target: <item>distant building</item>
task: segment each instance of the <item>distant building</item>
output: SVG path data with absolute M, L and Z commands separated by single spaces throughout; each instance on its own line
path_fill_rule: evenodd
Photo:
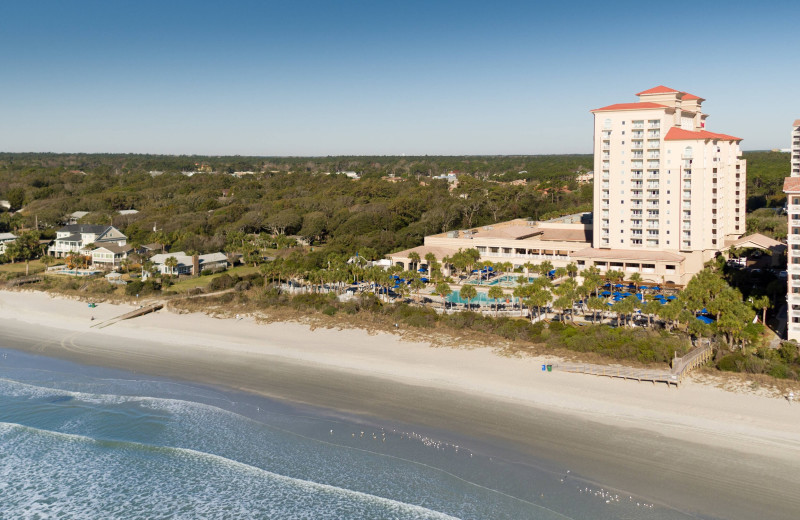
M 90 213 L 87 211 L 76 211 L 70 214 L 69 214 L 67 218 L 68 224 L 72 225 L 77 224 L 79 220 Z
M 0 208 L 2 208 L 6 210 L 10 210 L 11 208 L 10 202 L 7 200 L 0 200 Z
M 788 239 L 787 260 L 788 264 L 787 325 L 787 339 L 800 341 L 800 118 L 792 124 L 791 145 L 790 176 L 784 181 L 784 191 L 787 196 L 788 230 Z
M 90 244 L 97 246 L 106 245 L 113 245 L 124 246 L 127 242 L 127 237 L 120 231 L 113 226 L 101 225 L 83 225 L 76 224 L 64 226 L 57 231 L 55 240 L 48 250 L 48 254 L 60 258 L 76 252 L 87 254 L 91 251 Z
M 127 210 L 119 210 L 118 213 L 123 216 L 125 216 L 134 215 L 139 213 L 139 211 L 134 209 L 129 209 Z
M 5 254 L 6 244 L 15 241 L 18 237 L 11 233 L 7 233 L 3 232 L 5 233 L 0 233 L 0 255 Z
M 344 175 L 351 179 L 356 180 L 360 179 L 362 174 L 354 171 L 337 171 L 337 174 Z
M 194 258 L 181 251 L 182 252 L 156 254 L 149 259 L 155 266 L 161 274 L 167 275 L 182 274 L 198 274 L 203 271 L 208 270 L 222 270 L 227 268 L 228 264 L 228 259 L 226 255 L 220 252 L 201 255 L 197 255 L 197 266 L 194 265 Z M 177 261 L 177 265 L 171 268 L 165 263 L 169 257 L 174 257 Z

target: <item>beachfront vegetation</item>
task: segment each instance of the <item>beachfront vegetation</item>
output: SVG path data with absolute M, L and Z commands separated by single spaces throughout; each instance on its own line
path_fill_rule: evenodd
M 523 217 L 542 219 L 591 209 L 592 184 L 579 184 L 576 177 L 591 168 L 592 156 L 494 157 L 345 157 L 311 158 L 188 157 L 121 155 L 0 154 L 0 199 L 8 200 L 14 213 L 0 209 L 0 232 L 11 231 L 24 237 L 1 261 L 14 261 L 0 269 L 4 276 L 20 275 L 36 239 L 49 240 L 71 211 L 89 211 L 80 223 L 115 224 L 134 245 L 157 242 L 172 251 L 239 253 L 247 268 L 191 279 L 167 276 L 147 281 L 132 279 L 126 288 L 115 289 L 102 281 L 47 278 L 42 284 L 60 290 L 104 294 L 116 291 L 136 295 L 167 295 L 233 289 L 236 296 L 267 306 L 280 305 L 331 316 L 370 313 L 410 326 L 475 330 L 503 338 L 573 350 L 589 349 L 611 358 L 666 363 L 669 353 L 682 352 L 689 338 L 710 338 L 717 347 L 717 365 L 724 370 L 756 371 L 797 379 L 797 356 L 774 356 L 763 350 L 763 327 L 751 318 L 780 308 L 786 287 L 772 278 L 755 285 L 747 274 L 715 264 L 666 306 L 644 294 L 641 302 L 633 295 L 612 303 L 600 295 L 603 284 L 626 281 L 626 273 L 582 271 L 580 284 L 576 265 L 554 270 L 550 262 L 523 266 L 517 288 L 503 294 L 523 301 L 518 315 L 500 314 L 508 305 L 495 289 L 488 297 L 495 317 L 470 312 L 478 296 L 473 286 L 462 284 L 473 270 L 486 267 L 475 250 L 465 250 L 445 259 L 411 257 L 412 271 L 403 272 L 363 267 L 390 251 L 420 245 L 425 235 Z M 785 236 L 786 219 L 774 210 L 784 203 L 778 187 L 788 167 L 788 154 L 747 151 L 748 175 L 748 229 L 779 238 Z M 441 297 L 434 303 L 442 312 L 452 292 L 466 302 L 462 313 L 443 314 L 422 303 L 431 294 Z M 458 184 L 433 177 L 457 170 Z M 340 298 L 352 283 L 359 289 L 349 302 Z M 695 318 L 703 308 L 714 321 L 707 324 Z M 422 263 L 428 266 L 427 283 L 416 269 Z M 512 275 L 510 265 L 494 264 L 495 270 Z M 125 271 L 147 268 L 128 260 Z M 82 265 L 86 259 L 68 258 L 69 265 Z M 627 279 L 638 293 L 641 279 Z M 337 172 L 358 172 L 359 180 Z M 454 278 L 443 277 L 445 263 Z M 45 266 L 31 261 L 32 272 Z M 126 209 L 138 209 L 136 214 L 119 214 Z M 392 274 L 407 281 L 397 285 Z

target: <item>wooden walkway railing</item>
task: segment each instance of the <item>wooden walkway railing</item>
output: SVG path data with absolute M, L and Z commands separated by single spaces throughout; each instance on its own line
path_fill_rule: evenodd
M 120 321 L 138 317 L 159 310 L 164 307 L 162 303 L 155 303 L 140 308 L 102 322 L 91 326 L 94 328 L 104 328 Z
M 552 363 L 553 369 L 569 372 L 587 374 L 605 377 L 617 378 L 656 383 L 664 383 L 670 386 L 679 386 L 685 376 L 692 370 L 702 365 L 712 358 L 713 350 L 709 343 L 704 346 L 696 347 L 685 356 L 673 358 L 672 370 L 656 370 L 610 365 L 602 365 L 567 363 Z

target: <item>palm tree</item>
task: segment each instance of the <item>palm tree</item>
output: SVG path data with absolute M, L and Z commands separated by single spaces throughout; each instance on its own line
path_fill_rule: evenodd
M 427 263 L 427 267 L 429 278 L 433 276 L 434 272 L 434 268 L 436 263 L 436 256 L 431 252 L 427 252 L 424 257 Z
M 568 273 L 571 277 L 575 277 L 577 275 L 578 271 L 578 267 L 576 263 L 574 262 L 570 262 L 566 267 L 566 269 Z
M 176 257 L 172 256 L 170 256 L 164 261 L 164 265 L 170 269 L 170 275 L 174 275 L 174 270 L 178 265 L 178 261 Z
M 592 320 L 594 324 L 596 320 L 597 313 L 605 310 L 607 306 L 606 302 L 602 299 L 598 297 L 592 297 L 587 300 L 587 306 L 592 312 Z
M 489 288 L 487 296 L 494 300 L 495 308 L 495 316 L 497 316 L 498 310 L 498 304 L 497 300 L 504 297 L 505 294 L 501 287 L 497 285 L 494 285 Z
M 531 308 L 536 306 L 537 312 L 537 317 L 541 318 L 541 309 L 546 307 L 548 303 L 552 300 L 552 294 L 546 289 L 542 287 L 534 287 L 534 288 L 531 292 L 526 302 Z M 532 314 L 530 319 L 533 319 Z M 546 317 L 546 310 L 545 312 L 545 319 Z
M 446 299 L 452 292 L 452 290 L 448 283 L 441 281 L 436 284 L 435 288 L 436 294 L 438 294 L 442 297 L 443 301 L 443 309 L 446 309 Z
M 408 257 L 410 262 L 414 264 L 413 270 L 415 270 L 415 272 L 418 268 L 419 270 L 420 256 L 416 251 L 412 251 L 409 255 Z M 408 266 L 408 270 L 412 270 L 412 266 Z
M 628 277 L 629 281 L 633 283 L 635 288 L 634 292 L 638 292 L 639 287 L 643 280 L 641 274 L 638 272 L 634 272 Z
M 477 291 L 474 286 L 469 284 L 464 284 L 459 292 L 459 296 L 466 301 L 465 305 L 468 309 L 471 308 L 471 300 L 477 296 Z
M 555 270 L 554 276 L 556 279 L 560 279 L 564 277 L 568 274 L 568 270 L 564 267 L 560 267 Z
M 750 302 L 753 308 L 757 310 L 762 310 L 762 323 L 766 326 L 766 310 L 771 306 L 771 302 L 768 296 L 764 295 L 759 297 L 754 298 L 750 297 Z

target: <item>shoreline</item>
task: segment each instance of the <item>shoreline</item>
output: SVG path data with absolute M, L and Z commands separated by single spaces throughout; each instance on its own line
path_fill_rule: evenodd
M 256 324 L 252 318 L 238 320 L 161 311 L 98 330 L 90 329 L 92 314 L 100 321 L 122 314 L 134 306 L 104 304 L 89 310 L 85 303 L 40 293 L 0 291 L 0 339 L 2 346 L 93 365 L 125 369 L 232 389 L 364 417 L 422 425 L 508 446 L 516 452 L 548 458 L 590 478 L 687 511 L 726 518 L 763 517 L 767 507 L 771 518 L 789 518 L 800 506 L 795 490 L 800 486 L 800 435 L 796 430 L 800 409 L 782 400 L 749 394 L 737 394 L 690 380 L 679 389 L 559 372 L 541 372 L 539 367 L 547 358 L 503 358 L 488 348 L 434 348 L 423 342 L 410 342 L 395 334 L 370 334 L 362 330 L 313 329 L 299 323 Z

